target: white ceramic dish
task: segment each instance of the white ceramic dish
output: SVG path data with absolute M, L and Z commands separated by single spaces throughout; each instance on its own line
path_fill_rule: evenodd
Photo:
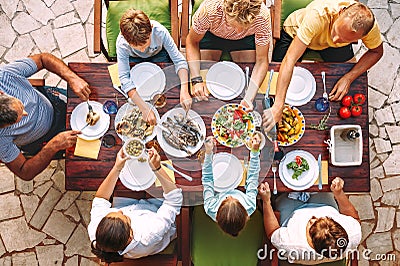
M 222 61 L 224 62 L 219 62 L 210 67 L 207 73 L 206 78 L 206 84 L 208 89 L 213 96 L 218 99 L 225 100 L 231 100 L 235 98 L 240 95 L 244 88 L 246 82 L 245 75 L 241 68 L 236 64 L 232 62 Z
M 307 189 L 313 185 L 318 177 L 319 172 L 318 168 L 318 164 L 316 160 L 312 154 L 306 151 L 302 150 L 293 150 L 286 154 L 282 160 L 279 165 L 279 176 L 282 182 L 289 188 L 295 190 L 303 190 Z M 309 170 L 305 171 L 299 176 L 297 180 L 292 178 L 294 171 L 287 168 L 287 164 L 295 160 L 295 156 L 300 156 L 307 160 L 309 166 Z
M 300 67 L 294 67 L 292 78 L 288 87 L 287 93 L 285 101 L 288 104 L 294 106 L 299 106 L 304 105 L 312 99 L 315 94 L 316 90 L 316 82 L 314 77 L 311 72 L 304 68 Z
M 214 189 L 217 192 L 221 192 L 234 189 L 239 185 L 243 177 L 243 168 L 241 163 L 237 157 L 229 153 L 223 152 L 219 153 L 215 154 L 214 153 L 212 167 L 213 165 Z
M 166 79 L 165 74 L 159 66 L 153 63 L 148 62 L 144 62 L 135 65 L 130 71 L 131 79 L 135 85 L 138 93 L 142 98 L 142 99 L 146 101 L 150 101 L 155 94 L 162 93 L 166 85 Z
M 147 161 L 145 162 L 141 162 L 137 160 L 128 160 L 120 173 L 119 177 L 123 185 L 129 189 L 136 191 L 141 191 L 146 189 L 150 187 L 155 181 L 156 177 L 154 173 L 151 169 Z
M 126 140 L 123 146 L 123 151 L 126 156 L 130 159 L 132 159 L 136 160 L 140 158 L 144 158 L 145 152 L 146 147 L 144 142 L 138 138 L 133 138 Z M 137 156 L 132 155 L 128 153 L 127 148 L 128 144 L 135 141 L 136 142 L 138 142 L 142 145 L 142 149 L 141 153 Z
M 338 166 L 352 166 L 361 165 L 362 161 L 363 145 L 362 131 L 360 125 L 336 125 L 331 127 L 330 134 L 330 140 L 328 141 L 331 161 L 333 165 Z M 352 141 L 342 139 L 341 135 L 343 131 L 352 130 L 350 129 L 354 129 L 360 133 L 360 136 L 356 139 Z
M 93 109 L 93 111 L 99 114 L 100 118 L 94 126 L 88 126 L 82 130 L 82 134 L 77 135 L 81 138 L 87 140 L 93 140 L 101 138 L 104 134 L 108 131 L 110 123 L 110 116 L 103 111 L 103 107 L 101 103 L 94 101 L 89 101 L 89 102 Z M 82 102 L 75 107 L 71 114 L 70 123 L 72 130 L 80 130 L 87 124 L 86 120 L 86 116 L 89 112 L 87 102 Z
M 253 135 L 257 133 L 259 133 L 261 136 L 260 150 L 262 150 L 264 147 L 266 143 L 266 139 L 265 135 L 261 132 L 259 131 L 255 131 L 253 134 Z M 250 141 L 248 142 L 245 142 L 246 147 L 250 150 L 251 150 L 251 148 L 249 144 L 250 144 L 249 142 L 251 142 L 251 138 Z

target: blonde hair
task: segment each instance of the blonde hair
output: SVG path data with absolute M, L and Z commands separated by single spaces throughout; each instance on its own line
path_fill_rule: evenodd
M 352 23 L 351 26 L 353 30 L 358 32 L 360 29 L 363 33 L 363 36 L 367 35 L 368 33 L 373 27 L 375 20 L 375 18 L 371 10 L 365 5 L 361 3 L 355 3 L 351 5 L 344 9 L 343 14 L 343 15 L 352 19 Z
M 234 18 L 236 22 L 243 25 L 247 25 L 251 24 L 260 13 L 261 7 L 263 0 L 224 0 L 224 10 L 225 14 L 232 18 Z
M 120 20 L 120 29 L 121 33 L 128 43 L 135 46 L 145 44 L 149 38 L 152 31 L 152 28 L 149 17 L 142 11 L 131 8 L 126 11 L 123 15 Z

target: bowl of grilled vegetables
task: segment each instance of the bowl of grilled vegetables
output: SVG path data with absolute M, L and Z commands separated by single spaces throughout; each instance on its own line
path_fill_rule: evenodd
M 289 146 L 294 144 L 298 142 L 304 134 L 305 130 L 305 119 L 303 115 L 299 109 L 293 106 L 285 105 L 284 107 L 281 121 L 277 123 L 277 132 L 276 139 L 279 146 Z M 271 140 L 269 135 L 266 136 Z

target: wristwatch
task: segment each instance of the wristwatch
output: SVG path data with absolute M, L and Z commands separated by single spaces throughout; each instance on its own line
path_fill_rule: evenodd
M 202 83 L 203 82 L 203 78 L 200 76 L 195 77 L 191 78 L 191 82 L 192 86 L 193 86 L 198 83 Z

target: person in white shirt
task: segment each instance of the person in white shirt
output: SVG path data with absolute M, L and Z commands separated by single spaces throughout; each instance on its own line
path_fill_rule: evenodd
M 124 156 L 122 149 L 118 152 L 115 164 L 106 178 L 100 186 L 93 201 L 91 212 L 91 220 L 88 226 L 88 231 L 89 237 L 92 242 L 92 252 L 99 258 L 107 263 L 122 261 L 125 258 L 138 258 L 158 253 L 166 248 L 170 242 L 176 237 L 175 219 L 180 212 L 183 198 L 182 191 L 169 178 L 167 174 L 161 167 L 159 154 L 153 149 L 149 150 L 149 164 L 151 168 L 155 173 L 162 186 L 164 194 L 164 201 L 157 199 L 139 200 L 128 198 L 114 198 L 113 207 L 109 201 L 112 194 L 120 172 L 124 166 L 127 157 Z
M 274 214 L 271 206 L 270 195 L 270 191 L 268 183 L 261 184 L 259 188 L 259 193 L 263 202 L 263 210 L 265 231 L 271 242 L 278 251 L 279 259 L 286 259 L 291 263 L 311 265 L 343 259 L 348 253 L 356 249 L 361 240 L 361 229 L 359 217 L 357 211 L 348 199 L 343 190 L 344 182 L 341 178 L 337 177 L 332 181 L 331 188 L 332 193 L 320 193 L 312 194 L 308 202 L 306 203 L 288 198 L 286 192 L 277 198 L 276 205 L 277 209 L 281 212 L 280 224 Z

